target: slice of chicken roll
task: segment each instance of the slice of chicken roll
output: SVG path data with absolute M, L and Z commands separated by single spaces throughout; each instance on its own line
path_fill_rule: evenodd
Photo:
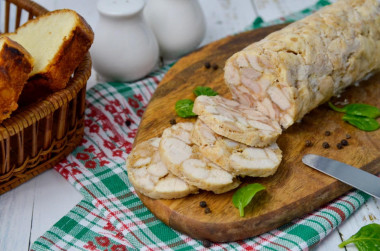
M 129 179 L 136 190 L 151 198 L 158 199 L 171 199 L 184 197 L 190 194 L 197 193 L 198 189 L 172 174 L 169 171 L 165 164 L 161 160 L 158 148 L 160 142 L 160 138 L 153 138 L 137 145 L 130 154 L 127 159 L 126 164 Z
M 159 148 L 160 154 L 163 161 L 171 172 L 192 185 L 204 190 L 211 191 L 217 194 L 226 192 L 237 187 L 241 183 L 234 176 L 217 165 L 213 163 L 200 153 L 198 146 L 193 143 L 190 138 L 193 127 L 193 123 L 179 123 L 169 128 L 165 129 L 163 133 Z
M 191 140 L 198 145 L 201 153 L 213 162 L 217 164 L 229 172 L 238 176 L 265 177 L 269 176 L 275 173 L 282 159 L 282 153 L 276 143 L 264 148 L 256 148 L 245 145 L 216 134 L 205 124 L 201 120 L 197 120 L 192 131 Z
M 220 96 L 200 96 L 196 98 L 193 109 L 193 112 L 197 114 L 199 119 L 207 125 L 211 129 L 218 134 L 235 141 L 248 145 L 258 147 L 264 147 L 274 143 L 282 131 L 281 127 L 277 121 L 273 120 L 263 113 L 250 107 L 238 103 L 238 102 L 224 98 Z

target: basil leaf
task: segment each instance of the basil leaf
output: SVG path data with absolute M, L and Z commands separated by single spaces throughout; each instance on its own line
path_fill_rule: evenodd
M 380 109 L 374 106 L 373 106 L 366 104 L 359 104 L 361 103 L 355 104 L 351 104 L 347 105 L 342 108 L 339 108 L 335 106 L 330 102 L 328 103 L 329 107 L 338 112 L 341 112 L 346 113 L 352 115 L 362 116 L 372 118 L 376 118 L 380 116 Z
M 192 100 L 188 99 L 183 99 L 178 101 L 177 101 L 175 105 L 175 108 L 177 115 L 184 118 L 189 117 L 198 116 L 192 111 L 193 109 L 194 103 Z
M 376 130 L 380 128 L 380 125 L 377 120 L 376 120 L 372 118 L 358 116 L 346 114 L 342 117 L 343 120 L 360 129 L 360 130 L 367 131 L 372 131 Z
M 199 86 L 195 88 L 193 92 L 195 96 L 205 95 L 206 96 L 215 96 L 219 94 L 211 88 L 209 87 L 208 87 Z
M 362 227 L 357 233 L 352 236 L 347 240 L 341 243 L 338 247 L 342 248 L 348 244 L 350 243 L 354 243 L 355 244 L 359 251 L 365 251 L 380 250 L 380 225 L 375 223 L 374 223 Z
M 258 183 L 254 183 L 243 187 L 237 190 L 234 194 L 232 198 L 232 201 L 235 207 L 239 209 L 240 215 L 242 217 L 244 217 L 244 209 L 250 202 L 257 192 L 258 192 L 265 189 L 266 188 L 262 185 Z

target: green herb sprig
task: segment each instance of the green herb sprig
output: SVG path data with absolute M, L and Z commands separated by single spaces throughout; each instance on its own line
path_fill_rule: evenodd
M 342 119 L 347 122 L 363 131 L 373 131 L 379 129 L 380 125 L 376 118 L 380 116 L 380 109 L 376 107 L 370 105 L 364 104 L 350 104 L 345 106 L 341 108 L 336 107 L 329 101 L 329 107 L 335 111 L 345 113 Z
M 212 88 L 208 87 L 201 86 L 197 86 L 193 91 L 194 95 L 197 96 L 203 95 L 210 96 L 214 96 L 218 95 L 218 92 L 214 91 Z
M 193 112 L 194 101 L 193 101 L 189 99 L 181 99 L 183 100 L 178 100 L 175 105 L 175 110 L 178 116 L 181 117 L 186 118 L 198 116 Z M 203 95 L 210 96 L 215 96 L 219 94 L 211 88 L 209 87 L 197 86 L 193 91 L 194 95 L 197 96 Z
M 346 114 L 341 118 L 345 121 L 364 131 L 374 131 L 380 128 L 380 124 L 375 119 L 366 117 L 356 116 L 354 115 Z
M 256 194 L 258 192 L 262 190 L 267 189 L 264 186 L 258 183 L 254 183 L 243 187 L 237 190 L 234 194 L 232 198 L 232 201 L 235 207 L 239 209 L 240 217 L 244 217 L 244 208 L 250 203 L 252 199 Z
M 188 99 L 183 99 L 178 101 L 177 101 L 175 105 L 175 110 L 178 116 L 182 117 L 184 118 L 198 116 L 192 111 L 193 109 L 194 103 L 192 100 Z
M 362 227 L 357 233 L 352 236 L 347 240 L 341 243 L 338 247 L 341 248 L 351 243 L 355 244 L 359 251 L 365 251 L 380 250 L 380 225 L 375 223 L 374 223 Z
M 374 106 L 373 106 L 366 104 L 362 104 L 358 103 L 354 104 L 349 104 L 343 107 L 344 108 L 339 108 L 335 106 L 330 102 L 329 101 L 329 105 L 333 110 L 351 115 L 366 117 L 371 118 L 376 118 L 380 116 L 380 109 Z

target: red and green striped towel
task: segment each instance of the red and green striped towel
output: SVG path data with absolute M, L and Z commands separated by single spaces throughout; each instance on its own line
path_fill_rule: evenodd
M 32 245 L 32 250 L 131 250 L 202 250 L 206 249 L 201 241 L 195 240 L 168 227 L 154 216 L 141 202 L 130 183 L 124 166 L 126 157 L 131 150 L 133 141 L 143 112 L 159 82 L 170 67 L 168 66 L 153 73 L 145 79 L 134 83 L 106 83 L 98 84 L 87 92 L 87 105 L 85 123 L 85 136 L 80 146 L 63 161 L 54 168 L 76 188 L 84 195 L 84 199 L 52 227 Z M 364 203 L 370 197 L 363 192 L 351 192 L 320 209 L 301 218 L 293 221 L 279 228 L 256 237 L 237 242 L 223 243 L 212 243 L 211 250 L 305 250 L 317 244 Z M 327 3 L 326 1 L 319 1 L 315 6 L 271 23 L 264 23 L 257 19 L 251 28 L 298 19 L 304 17 Z

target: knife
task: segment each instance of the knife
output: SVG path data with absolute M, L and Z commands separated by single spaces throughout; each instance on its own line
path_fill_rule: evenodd
M 367 172 L 360 169 L 335 160 L 313 154 L 304 155 L 302 159 L 303 163 L 313 168 L 337 179 L 368 194 L 380 199 L 380 178 Z

